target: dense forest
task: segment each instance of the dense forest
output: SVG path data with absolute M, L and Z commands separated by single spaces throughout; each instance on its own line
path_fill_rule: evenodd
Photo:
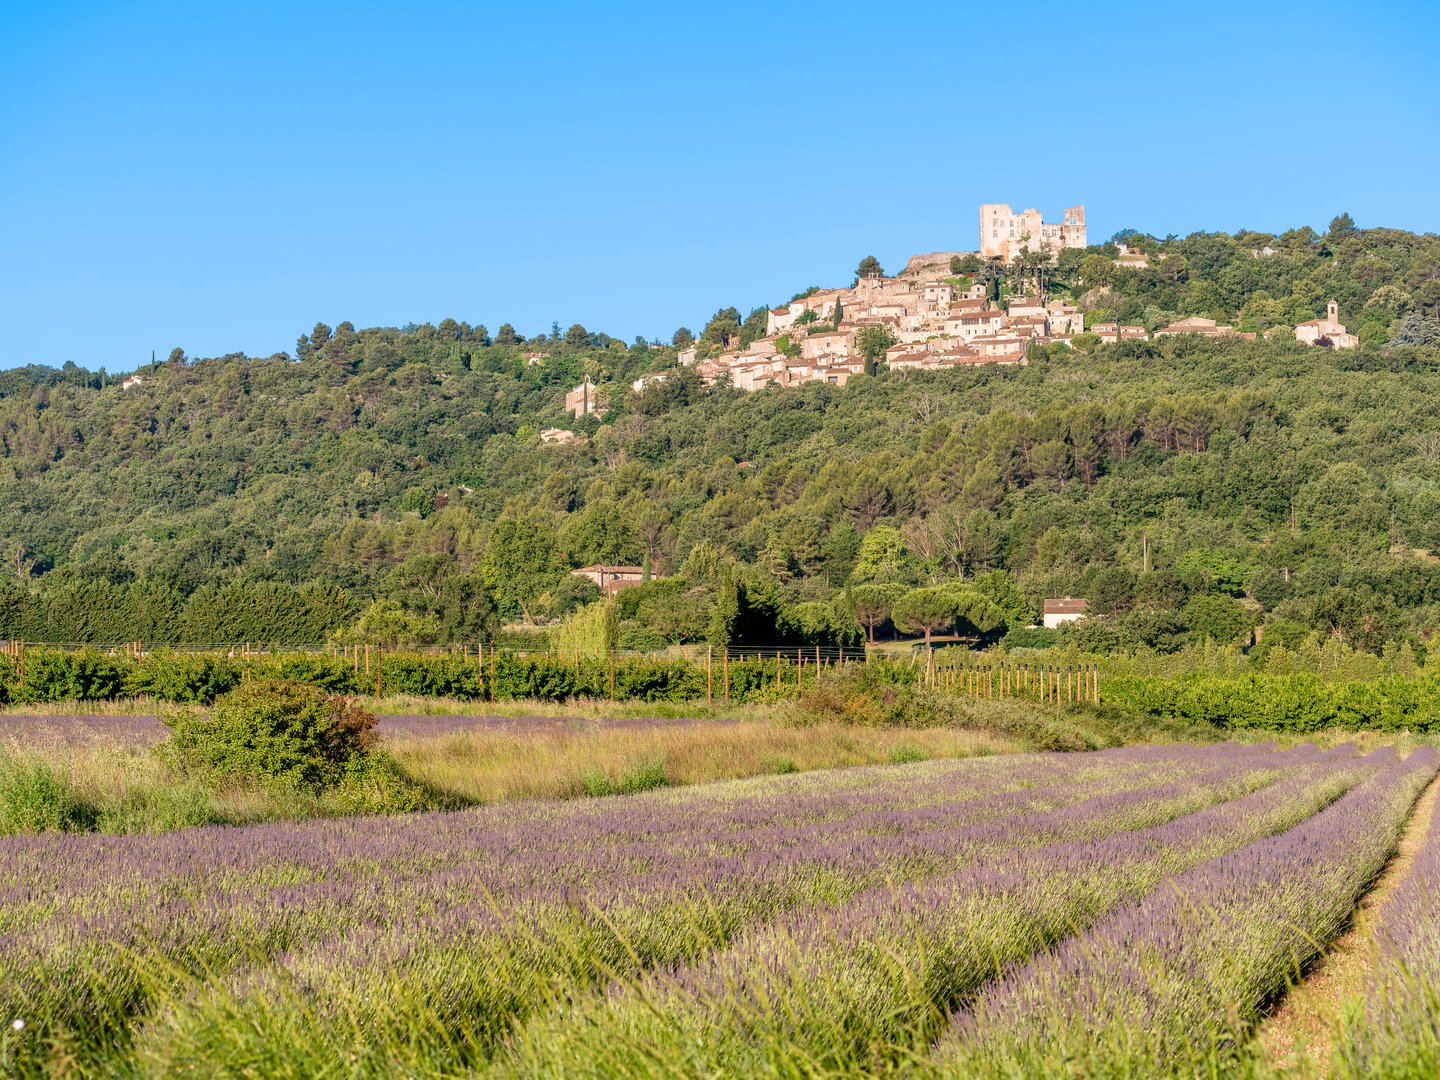
M 723 308 L 696 333 L 628 344 L 578 326 L 528 337 L 452 321 L 399 328 L 314 327 L 288 356 L 188 359 L 181 350 L 138 369 L 138 384 L 70 365 L 0 372 L 0 636 L 42 641 L 477 641 L 513 624 L 546 625 L 596 600 L 596 588 L 568 571 L 597 561 L 645 565 L 654 579 L 619 594 L 618 640 L 630 648 L 736 636 L 749 611 L 783 639 L 956 629 L 1041 644 L 1047 635 L 1019 631 L 1043 596 L 1084 595 L 1100 615 L 1064 633 L 1093 650 L 1246 639 L 1260 623 L 1269 642 L 1322 634 L 1368 650 L 1417 640 L 1440 620 L 1440 236 L 1354 227 L 1343 214 L 1325 231 L 1118 237 L 1153 256 L 1146 270 L 1116 267 L 1113 243 L 1066 253 L 1055 269 L 967 267 L 1003 291 L 1029 273 L 1085 306 L 1090 320 L 1162 324 L 1193 313 L 1275 336 L 1256 340 L 1187 338 L 1033 347 L 1028 367 L 864 376 L 841 388 L 818 384 L 746 394 L 679 369 L 637 395 L 628 385 L 641 374 L 675 368 L 678 345 L 717 350 L 763 333 L 764 312 Z M 1347 352 L 1295 344 L 1286 327 L 1320 315 L 1331 296 L 1363 346 Z M 610 405 L 603 418 L 568 419 L 562 395 L 589 374 Z M 570 444 L 542 443 L 539 432 L 557 425 L 586 436 Z

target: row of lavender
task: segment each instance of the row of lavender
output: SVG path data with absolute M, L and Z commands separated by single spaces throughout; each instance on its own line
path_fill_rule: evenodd
M 1440 813 L 1435 813 L 1423 844 L 1402 884 L 1381 911 L 1364 1001 L 1355 1003 L 1337 1040 L 1335 1070 L 1338 1075 L 1377 1080 L 1431 1080 L 1440 1075 Z
M 609 717 L 598 719 L 538 715 L 516 716 L 476 714 L 472 715 L 433 714 L 379 715 L 377 729 L 383 739 L 427 738 L 461 734 L 512 735 L 557 734 L 598 731 L 628 731 L 673 727 L 702 722 L 691 718 L 653 717 Z M 138 750 L 158 744 L 171 730 L 155 715 L 76 715 L 20 715 L 0 716 L 0 751 L 10 749 L 21 751 L 43 748 L 109 746 Z M 703 722 L 712 724 L 726 722 L 707 717 Z
M 1306 749 L 1295 766 L 1271 785 L 1231 785 L 1227 803 L 1205 797 L 1199 778 L 1148 793 L 1155 806 L 1177 797 L 1178 814 L 1130 815 L 1123 831 L 1074 841 L 1053 835 L 1041 846 L 962 866 L 953 873 L 871 889 L 832 909 L 800 909 L 738 935 L 734 943 L 693 963 L 633 981 L 533 1023 L 516 1039 L 499 1071 L 521 1076 L 548 1072 L 599 1077 L 631 1074 L 643 1060 L 671 1062 L 682 1075 L 831 1075 L 918 1066 L 949 1012 L 963 1005 L 1001 968 L 1031 956 L 1119 905 L 1149 895 L 1164 878 L 1293 826 L 1386 765 L 1385 754 L 1360 760 L 1348 751 L 1320 756 Z
M 1262 1010 L 1343 928 L 1359 897 L 1385 864 L 1419 792 L 1435 777 L 1438 755 L 1427 747 L 1391 764 L 1302 825 L 1176 876 L 1169 886 L 1108 916 L 1088 932 L 1013 972 L 986 991 L 953 1024 L 939 1046 L 937 1072 L 978 1077 L 1239 1075 L 1257 1066 L 1250 1040 Z M 1434 1024 L 1433 1007 L 1422 1022 Z M 1406 1075 L 1382 1069 L 1374 1075 Z
M 164 1072 L 204 1058 L 349 1053 L 359 1029 L 367 1046 L 400 1039 L 376 1059 L 381 1074 L 409 1055 L 439 1055 L 457 1065 L 486 1059 L 516 1021 L 588 999 L 608 979 L 694 965 L 778 920 L 845 908 L 866 894 L 955 874 L 968 865 L 1001 867 L 1046 844 L 1085 844 L 1128 829 L 1144 829 L 1292 780 L 1367 771 L 1351 757 L 1267 748 L 1191 747 L 948 762 L 741 782 L 604 802 L 491 807 L 482 811 L 186 831 L 156 836 L 37 836 L 0 838 L 0 1012 L 29 1022 L 18 1052 L 37 1067 L 59 1046 L 78 1058 L 133 1053 Z

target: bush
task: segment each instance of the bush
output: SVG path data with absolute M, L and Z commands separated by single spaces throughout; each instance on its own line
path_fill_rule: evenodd
M 481 675 L 477 663 L 450 656 L 429 656 L 422 654 L 386 654 L 380 662 L 379 681 L 381 694 L 425 696 L 445 696 L 468 700 L 480 696 L 482 688 Z
M 146 659 L 144 663 L 133 668 L 126 682 L 126 690 L 132 694 L 147 694 L 163 701 L 178 703 L 209 703 L 233 688 L 239 680 L 239 673 L 235 665 L 222 658 L 193 654 L 160 654 Z
M 70 793 L 60 777 L 42 760 L 0 753 L 0 835 L 49 831 L 69 831 L 89 828 L 94 813 Z
M 317 687 L 285 680 L 254 680 L 216 699 L 208 715 L 192 710 L 171 715 L 164 720 L 173 730 L 159 750 L 170 763 L 186 774 L 219 774 L 260 780 L 277 779 L 308 788 L 337 784 L 354 758 L 365 755 L 376 743 L 375 718 L 348 699 L 329 695 Z
M 92 649 L 70 652 L 37 648 L 27 651 L 24 662 L 24 687 L 21 693 L 16 675 L 8 687 L 11 700 L 31 702 L 41 701 L 92 700 L 109 699 L 120 695 L 124 690 L 130 665 L 127 660 Z
M 1312 673 L 1256 674 L 1241 676 L 1190 675 L 1173 678 L 1117 677 L 1107 681 L 1103 693 L 1107 702 L 1135 712 L 1196 722 L 1207 722 L 1230 728 L 1249 728 L 1304 733 L 1334 727 L 1352 730 L 1440 732 L 1440 679 L 1433 675 L 1411 678 L 1388 676 L 1375 679 L 1332 682 Z
M 1060 639 L 1058 630 L 1041 626 L 1034 627 L 1015 627 L 1009 630 L 999 642 L 1002 649 L 1009 651 L 1020 649 L 1047 649 L 1055 646 Z
M 618 649 L 634 652 L 661 652 L 668 647 L 669 641 L 656 630 L 645 626 L 632 626 L 622 630 L 617 641 Z
M 617 779 L 612 779 L 602 770 L 587 771 L 582 778 L 582 787 L 587 796 L 603 796 L 634 793 L 667 786 L 669 782 L 661 763 L 646 763 L 630 767 Z
M 906 743 L 896 743 L 890 749 L 889 758 L 892 764 L 903 764 L 928 761 L 931 755 L 921 747 Z

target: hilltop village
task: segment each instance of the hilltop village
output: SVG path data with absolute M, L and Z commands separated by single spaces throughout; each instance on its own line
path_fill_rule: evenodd
M 1191 316 L 1151 332 L 1142 326 L 1099 322 L 1086 327 L 1084 311 L 1070 302 L 1045 298 L 1040 288 L 1041 274 L 1065 249 L 1087 247 L 1084 205 L 1066 208 L 1059 223 L 1045 221 L 1033 207 L 1017 212 L 1004 203 L 980 206 L 977 250 L 915 254 L 893 278 L 871 273 L 857 278 L 851 287 L 814 290 L 768 312 L 765 335 L 743 347 L 705 356 L 693 345 L 680 351 L 679 364 L 694 368 L 708 384 L 725 379 L 741 391 L 818 382 L 843 386 L 853 376 L 883 363 L 890 371 L 936 370 L 984 364 L 1023 365 L 1032 343 L 1068 343 L 1085 331 L 1106 342 L 1184 334 L 1218 337 L 1255 337 L 1209 319 Z M 1330 302 L 1326 317 L 1295 327 L 1296 340 L 1350 349 L 1359 343 L 1339 321 L 1336 303 Z M 997 298 L 994 269 L 1018 263 L 1036 269 L 1033 288 Z M 567 394 L 566 411 L 577 416 L 603 412 L 605 406 L 588 379 Z M 1120 245 L 1115 264 L 1143 269 L 1148 257 Z M 667 375 L 661 371 L 636 380 L 632 387 L 637 392 Z

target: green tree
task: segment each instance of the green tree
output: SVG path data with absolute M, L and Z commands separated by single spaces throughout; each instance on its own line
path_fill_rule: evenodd
M 855 616 L 866 630 L 868 642 L 874 643 L 876 629 L 889 619 L 894 605 L 908 591 L 903 584 L 877 582 L 857 585 L 849 591 L 851 603 Z
M 856 335 L 856 348 L 868 363 L 873 364 L 885 358 L 887 352 L 895 343 L 895 339 L 887 327 L 878 325 L 868 325 L 860 328 Z
M 855 273 L 856 282 L 862 279 L 872 277 L 880 278 L 885 276 L 881 265 L 874 255 L 867 255 L 859 263 Z
M 479 567 L 481 578 L 495 601 L 502 618 L 531 617 L 541 596 L 562 584 L 569 575 L 562 557 L 556 532 L 549 524 L 539 520 L 505 520 L 495 523 Z
M 433 643 L 438 637 L 438 622 L 432 617 L 405 611 L 397 601 L 389 599 L 377 599 L 366 608 L 352 626 L 336 635 L 341 643 L 378 645 L 391 649 L 410 648 Z
M 958 615 L 957 597 L 952 590 L 937 585 L 910 590 L 894 601 L 890 616 L 896 627 L 904 633 L 923 633 L 926 649 L 931 647 L 932 635 L 953 625 Z

